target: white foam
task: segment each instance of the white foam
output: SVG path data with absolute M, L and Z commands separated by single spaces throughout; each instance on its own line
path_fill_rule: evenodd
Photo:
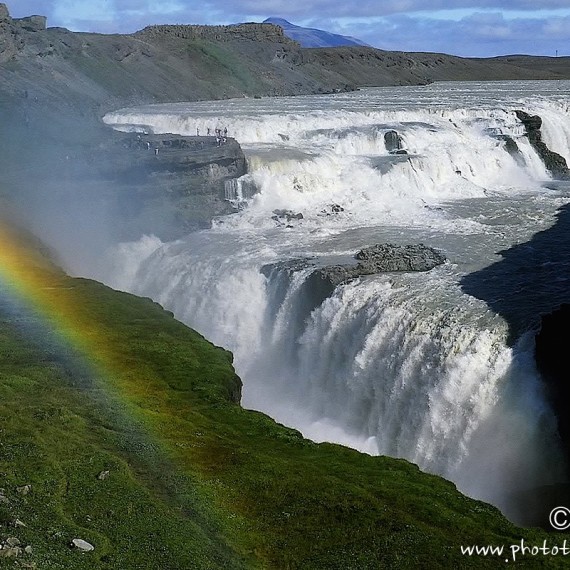
M 513 110 L 520 108 L 544 117 L 544 139 L 557 153 L 569 152 L 570 120 L 555 88 L 543 88 L 544 96 L 535 96 L 539 86 L 501 83 L 495 85 L 459 84 L 406 89 L 374 90 L 334 97 L 231 102 L 124 110 L 106 117 L 108 123 L 146 124 L 161 132 L 204 133 L 207 126 L 226 126 L 243 144 L 251 165 L 247 182 L 259 189 L 242 211 L 217 221 L 212 230 L 196 233 L 176 243 L 164 244 L 155 238 L 114 248 L 107 262 L 115 284 L 136 293 L 151 296 L 214 342 L 234 351 L 236 368 L 244 380 L 244 405 L 264 411 L 318 441 L 335 441 L 364 451 L 404 457 L 453 480 L 466 493 L 491 501 L 515 516 L 510 498 L 514 491 L 561 480 L 563 468 L 552 415 L 533 364 L 531 340 L 525 338 L 514 348 L 506 346 L 507 325 L 478 301 L 462 293 L 458 284 L 463 273 L 496 261 L 495 252 L 527 239 L 552 222 L 555 211 L 568 198 L 540 188 L 548 173 L 527 140 Z M 383 234 L 402 243 L 421 241 L 439 244 L 457 265 L 450 263 L 429 273 L 380 276 L 341 286 L 319 307 L 308 306 L 305 280 L 310 270 L 274 271 L 268 278 L 260 270 L 265 263 L 318 253 L 348 253 Z M 384 146 L 384 134 L 392 128 L 400 132 L 409 156 L 391 157 Z M 499 136 L 510 135 L 521 150 L 518 158 L 508 154 Z M 272 218 L 279 209 L 303 213 L 303 219 Z M 240 194 L 237 182 L 232 194 Z

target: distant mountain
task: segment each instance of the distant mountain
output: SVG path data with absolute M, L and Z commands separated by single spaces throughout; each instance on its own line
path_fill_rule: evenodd
M 282 27 L 287 37 L 298 42 L 303 47 L 311 48 L 318 47 L 360 46 L 367 46 L 369 45 L 355 38 L 332 33 L 317 29 L 301 27 L 293 24 L 282 18 L 270 17 L 263 22 L 266 23 L 271 23 Z

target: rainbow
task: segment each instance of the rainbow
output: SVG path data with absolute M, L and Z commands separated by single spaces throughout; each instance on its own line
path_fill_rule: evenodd
M 81 357 L 97 375 L 110 372 L 112 363 L 104 356 L 109 354 L 108 343 L 102 330 L 86 314 L 75 291 L 76 286 L 72 280 L 31 247 L 26 246 L 25 239 L 21 233 L 0 224 L 0 293 L 5 304 L 32 323 L 33 327 L 39 328 L 50 337 L 48 341 L 50 345 L 56 344 L 64 348 L 67 355 L 71 350 L 75 357 Z

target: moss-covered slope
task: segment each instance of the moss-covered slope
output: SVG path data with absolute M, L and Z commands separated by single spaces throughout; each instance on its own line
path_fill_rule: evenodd
M 150 300 L 114 291 L 94 281 L 69 278 L 20 246 L 10 258 L 5 250 L 16 248 L 13 236 L 2 241 L 0 309 L 0 541 L 15 537 L 32 552 L 0 560 L 0 567 L 96 569 L 320 568 L 324 569 L 497 567 L 497 558 L 462 557 L 459 545 L 515 543 L 524 537 L 531 545 L 558 538 L 515 528 L 492 507 L 462 496 L 449 481 L 423 473 L 407 461 L 367 456 L 337 445 L 315 444 L 259 413 L 243 410 L 238 403 L 241 384 L 232 367 L 230 353 L 212 345 Z M 75 537 L 95 545 L 93 552 L 82 552 L 69 547 Z M 529 558 L 529 568 L 543 562 L 556 567 L 561 558 Z M 22 294 L 23 280 L 36 288 L 31 297 Z

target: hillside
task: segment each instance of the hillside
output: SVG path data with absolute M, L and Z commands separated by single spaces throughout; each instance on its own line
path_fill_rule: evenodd
M 282 28 L 273 24 L 242 24 L 234 26 L 151 26 L 131 35 L 111 35 L 76 33 L 60 28 L 44 28 L 45 21 L 31 25 L 10 19 L 5 8 L 0 14 L 0 101 L 25 108 L 31 100 L 56 109 L 62 114 L 81 111 L 99 116 L 110 109 L 130 104 L 252 96 L 307 94 L 352 89 L 365 85 L 403 85 L 445 80 L 549 79 L 570 78 L 570 58 L 553 58 L 518 56 L 484 59 L 469 59 L 439 54 L 388 52 L 367 47 L 350 47 L 305 49 L 285 36 Z
M 508 523 L 494 507 L 462 496 L 449 481 L 423 473 L 408 461 L 364 455 L 337 445 L 312 443 L 262 414 L 243 410 L 239 405 L 241 383 L 232 368 L 230 353 L 215 347 L 147 299 L 119 293 L 93 281 L 69 278 L 52 266 L 26 234 L 0 228 L 1 303 L 0 368 L 2 471 L 0 514 L 1 567 L 129 570 L 137 568 L 169 570 L 218 568 L 335 569 L 497 567 L 494 558 L 463 558 L 459 545 L 535 543 L 559 538 L 534 530 L 521 530 Z M 75 538 L 95 546 L 90 553 L 69 547 Z

